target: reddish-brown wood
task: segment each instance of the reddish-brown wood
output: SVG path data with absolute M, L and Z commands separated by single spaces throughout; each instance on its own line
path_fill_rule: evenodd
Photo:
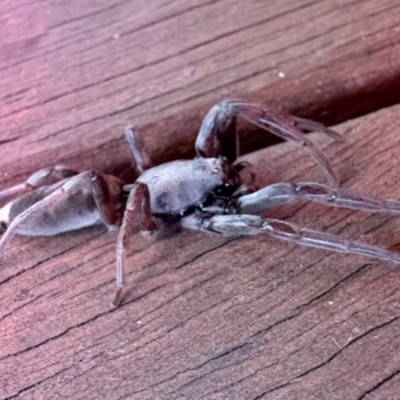
M 47 239 L 18 237 L 12 242 L 0 264 L 0 399 L 40 399 L 368 399 L 397 398 L 399 391 L 399 271 L 388 269 L 385 263 L 293 246 L 261 237 L 228 239 L 188 233 L 151 241 L 133 234 L 129 252 L 129 290 L 122 308 L 109 312 L 109 302 L 113 293 L 116 232 L 105 233 L 101 227 Z M 124 125 L 133 122 L 141 132 L 153 159 L 158 162 L 193 153 L 193 142 L 202 117 L 213 102 L 238 96 L 278 105 L 285 109 L 328 122 L 337 122 L 362 114 L 370 114 L 337 127 L 344 135 L 343 143 L 332 143 L 322 136 L 312 136 L 325 151 L 341 175 L 343 185 L 375 195 L 399 199 L 399 106 L 371 113 L 379 107 L 396 103 L 399 98 L 399 5 L 395 0 L 354 2 L 348 1 L 189 1 L 163 2 L 159 0 L 108 2 L 27 2 L 3 2 L 0 41 L 0 122 L 0 189 L 20 181 L 38 168 L 60 162 L 81 170 L 93 167 L 133 180 L 123 136 Z M 301 203 L 276 210 L 270 215 L 396 249 L 400 218 L 383 215 L 371 215 Z M 324 181 L 323 173 L 302 150 L 285 143 L 249 155 L 262 184 L 285 180 Z M 243 125 L 244 134 L 255 138 L 249 149 L 263 147 L 265 137 Z
M 234 4 L 230 1 L 180 1 L 171 3 L 154 0 L 148 1 L 145 6 L 139 1 L 115 3 L 100 1 L 90 8 L 80 2 L 43 2 L 28 6 L 20 0 L 12 3 L 2 1 L 3 21 L 0 85 L 2 96 L 1 118 L 2 128 L 0 154 L 3 171 L 8 173 L 6 184 L 14 179 L 15 162 L 21 163 L 18 179 L 35 168 L 62 160 L 82 168 L 95 167 L 116 170 L 126 167 L 127 155 L 123 150 L 122 129 L 129 121 L 145 131 L 147 145 L 156 159 L 161 161 L 193 150 L 191 145 L 203 114 L 213 103 L 227 97 L 236 96 L 252 98 L 265 102 L 275 102 L 285 108 L 305 114 L 322 115 L 326 120 L 339 121 L 378 104 L 389 102 L 399 93 L 398 6 L 396 0 L 352 2 L 348 1 L 289 2 L 285 1 L 251 2 Z

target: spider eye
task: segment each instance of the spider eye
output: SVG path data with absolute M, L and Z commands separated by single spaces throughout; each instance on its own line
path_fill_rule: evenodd
M 0 232 L 3 231 L 7 230 L 8 226 L 6 222 L 4 221 L 0 221 Z

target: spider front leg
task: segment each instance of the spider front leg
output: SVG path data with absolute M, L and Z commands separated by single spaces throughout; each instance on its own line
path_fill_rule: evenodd
M 266 233 L 276 238 L 306 246 L 328 250 L 350 254 L 355 254 L 378 259 L 391 263 L 395 265 L 400 265 L 400 254 L 395 253 L 379 247 L 370 245 L 357 241 L 348 240 L 336 235 L 327 233 L 298 227 L 297 225 L 290 223 L 274 219 L 264 219 L 262 224 L 261 231 Z
M 116 292 L 114 298 L 111 303 L 113 307 L 117 307 L 120 303 L 122 298 L 122 293 L 125 282 L 124 272 L 125 258 L 125 252 L 129 242 L 129 239 L 132 233 L 133 225 L 138 222 L 142 232 L 147 232 L 152 233 L 156 228 L 151 212 L 149 191 L 147 185 L 143 183 L 137 183 L 128 186 L 130 191 L 125 210 L 121 227 L 118 235 L 116 255 L 117 260 L 116 269 Z
M 339 180 L 326 157 L 312 141 L 308 139 L 304 132 L 313 131 L 320 131 L 335 139 L 341 138 L 339 134 L 323 125 L 306 119 L 293 117 L 271 109 L 267 109 L 258 104 L 240 100 L 229 100 L 220 103 L 211 108 L 204 119 L 199 132 L 196 142 L 196 150 L 198 155 L 202 157 L 216 157 L 223 156 L 231 162 L 235 161 L 238 155 L 238 141 L 236 131 L 236 118 L 240 117 L 261 128 L 272 133 L 281 138 L 295 143 L 303 147 L 323 168 L 329 183 L 334 187 L 339 186 Z
M 300 183 L 296 184 L 288 183 L 277 183 L 265 187 L 251 194 L 246 194 L 239 198 L 236 207 L 233 211 L 246 214 L 260 214 L 266 210 L 276 206 L 302 199 L 308 200 L 330 206 L 354 209 L 369 212 L 381 212 L 400 213 L 400 202 L 393 200 L 384 200 L 356 193 L 350 190 L 329 187 L 329 186 L 317 183 Z
M 198 213 L 186 217 L 182 222 L 183 227 L 190 229 L 230 236 L 243 235 L 255 235 L 264 233 L 276 238 L 301 245 L 349 254 L 355 254 L 378 259 L 389 262 L 395 265 L 400 265 L 400 255 L 376 246 L 369 245 L 358 241 L 347 240 L 339 236 L 319 231 L 302 228 L 294 224 L 279 220 L 264 218 L 253 215 L 216 215 L 212 216 Z

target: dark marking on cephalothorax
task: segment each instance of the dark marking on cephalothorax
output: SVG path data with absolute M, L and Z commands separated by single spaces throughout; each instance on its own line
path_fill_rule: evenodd
M 156 203 L 158 208 L 164 210 L 168 210 L 168 201 L 169 197 L 167 192 L 163 192 L 159 194 L 158 194 L 155 199 L 155 203 Z

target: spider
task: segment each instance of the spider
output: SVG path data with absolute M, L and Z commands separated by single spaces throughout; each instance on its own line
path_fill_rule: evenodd
M 379 247 L 345 239 L 332 234 L 301 228 L 289 222 L 261 217 L 264 211 L 273 207 L 303 199 L 321 203 L 329 206 L 344 207 L 373 212 L 400 212 L 400 202 L 372 198 L 339 188 L 338 179 L 325 156 L 304 133 L 310 131 L 320 131 L 335 139 L 340 138 L 339 134 L 316 122 L 283 114 L 266 108 L 258 104 L 240 100 L 226 100 L 212 107 L 203 120 L 195 145 L 197 156 L 194 160 L 176 160 L 153 167 L 138 134 L 133 128 L 127 126 L 125 133 L 133 158 L 133 166 L 139 178 L 132 184 L 124 185 L 119 178 L 92 170 L 79 173 L 64 166 L 59 165 L 37 171 L 24 182 L 0 192 L 0 225 L 4 232 L 0 244 L 0 256 L 4 251 L 6 244 L 17 234 L 29 236 L 49 236 L 98 224 L 104 224 L 110 229 L 119 229 L 116 250 L 116 290 L 112 303 L 113 308 L 120 304 L 124 285 L 125 253 L 134 224 L 138 224 L 142 232 L 154 232 L 164 223 L 176 222 L 184 229 L 224 235 L 256 235 L 264 233 L 273 237 L 302 245 L 376 258 L 400 265 L 400 255 Z M 238 116 L 280 137 L 302 146 L 323 168 L 329 184 L 311 183 L 275 183 L 257 190 L 251 182 L 247 185 L 241 179 L 240 171 L 249 166 L 243 162 L 236 162 L 238 155 L 238 141 L 236 126 Z

